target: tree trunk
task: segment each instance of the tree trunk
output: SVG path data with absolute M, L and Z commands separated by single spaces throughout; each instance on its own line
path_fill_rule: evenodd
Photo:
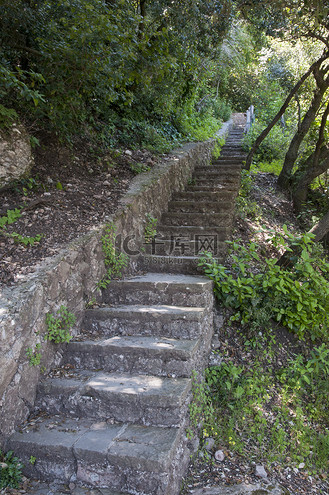
M 138 38 L 140 39 L 142 38 L 145 26 L 144 23 L 145 23 L 146 11 L 146 0 L 140 0 L 139 4 L 140 8 L 140 11 L 141 19 L 139 23 L 138 32 Z
M 293 199 L 294 207 L 297 212 L 301 210 L 303 203 L 306 203 L 308 187 L 315 178 L 326 171 L 329 167 L 329 150 L 326 146 L 322 146 L 324 142 L 324 132 L 329 112 L 329 102 L 323 114 L 319 131 L 319 135 L 315 150 L 309 157 L 304 165 L 303 164 L 304 173 L 300 174 L 300 170 L 296 171 L 293 177 L 299 177 L 294 186 L 293 191 Z
M 315 235 L 314 241 L 318 241 L 322 240 L 325 235 L 329 232 L 329 209 L 328 211 L 321 219 L 309 232 Z
M 269 133 L 270 131 L 279 120 L 284 113 L 288 106 L 291 100 L 295 95 L 301 86 L 309 76 L 312 72 L 319 68 L 324 61 L 329 57 L 329 52 L 326 51 L 322 56 L 322 57 L 312 64 L 308 71 L 303 75 L 293 88 L 286 99 L 284 103 L 279 111 L 267 127 L 267 128 L 263 130 L 256 140 L 249 153 L 246 160 L 245 168 L 249 171 L 251 165 L 253 156 L 259 146 Z
M 323 160 L 318 163 L 317 167 L 308 168 L 300 178 L 294 187 L 292 194 L 294 208 L 297 213 L 301 211 L 303 204 L 307 201 L 308 186 L 312 183 L 314 179 L 326 171 L 329 167 L 329 149 L 326 148 L 326 156 Z M 310 156 L 313 157 L 314 153 Z
M 311 104 L 302 121 L 299 132 L 297 131 L 291 142 L 285 158 L 284 164 L 278 179 L 278 184 L 282 189 L 287 189 L 290 181 L 292 169 L 297 158 L 300 146 L 315 118 L 317 112 L 320 106 L 325 92 L 329 86 L 329 79 L 327 78 L 316 90 Z

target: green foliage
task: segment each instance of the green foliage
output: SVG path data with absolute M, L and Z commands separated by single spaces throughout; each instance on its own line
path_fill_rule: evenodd
M 41 360 L 41 356 L 42 356 L 41 352 L 37 352 L 41 350 L 41 345 L 40 343 L 36 344 L 34 351 L 31 347 L 27 348 L 26 352 L 27 358 L 28 356 L 30 366 L 37 366 L 40 364 Z
M 146 222 L 144 230 L 144 238 L 146 243 L 150 243 L 155 237 L 157 232 L 156 231 L 156 227 L 158 220 L 149 214 L 147 214 L 146 217 Z
M 18 116 L 15 110 L 13 109 L 9 109 L 0 104 L 0 129 L 3 128 L 7 129 L 11 127 L 13 123 L 18 121 Z
M 182 138 L 202 139 L 218 128 L 218 119 L 228 116 L 230 110 L 223 99 L 213 98 L 214 90 L 211 86 L 214 70 L 213 60 L 232 21 L 233 9 L 231 0 L 182 1 L 178 4 L 164 0 L 145 2 L 143 16 L 135 2 L 124 0 L 113 3 L 100 0 L 67 0 L 34 2 L 3 0 L 0 7 L 0 102 L 16 111 L 18 115 L 42 128 L 49 127 L 70 142 L 78 132 L 107 146 L 119 143 L 128 143 L 164 152 L 174 146 Z M 201 99 L 206 105 L 198 105 Z
M 150 169 L 150 167 L 142 163 L 130 163 L 130 167 L 132 171 L 136 174 L 138 174 L 149 171 Z
M 21 216 L 20 209 L 16 208 L 13 210 L 7 210 L 7 215 L 0 217 L 0 228 L 4 228 L 6 225 L 10 225 L 20 218 Z
M 222 146 L 225 144 L 225 139 L 223 138 L 218 138 L 217 137 L 216 142 L 212 151 L 212 156 L 214 159 L 218 159 L 219 158 Z
M 71 313 L 68 310 L 65 306 L 61 306 L 55 315 L 48 313 L 46 317 L 46 322 L 47 332 L 45 338 L 47 340 L 52 341 L 55 343 L 60 343 L 69 342 L 72 338 L 70 331 L 76 320 L 76 317 Z
M 238 213 L 241 218 L 249 218 L 255 220 L 260 216 L 261 210 L 256 201 L 252 201 L 250 197 L 253 182 L 252 173 L 242 168 L 241 175 L 241 183 L 238 197 L 236 203 Z
M 22 478 L 22 472 L 23 465 L 17 457 L 15 457 L 13 451 L 8 451 L 5 455 L 0 449 L 0 488 L 19 488 Z
M 275 174 L 273 175 L 279 176 L 280 173 L 283 165 L 283 160 L 281 159 L 276 159 L 278 160 L 273 160 L 269 162 L 265 161 L 266 162 L 259 161 L 252 167 L 252 171 L 255 173 L 259 172 L 270 173 Z
M 122 270 L 127 266 L 128 262 L 128 256 L 124 253 L 117 253 L 115 245 L 115 237 L 116 229 L 115 225 L 111 223 L 106 226 L 104 234 L 101 239 L 102 243 L 103 252 L 105 257 L 104 262 L 107 269 L 107 273 L 101 280 L 98 284 L 98 288 L 106 288 L 113 278 L 118 278 L 122 277 Z
M 248 341 L 242 332 L 238 332 L 238 349 L 243 352 L 243 346 L 248 350 L 253 346 L 253 351 L 244 365 L 232 361 L 232 357 L 222 349 L 222 365 L 206 368 L 205 381 L 193 384 L 193 399 L 190 406 L 192 425 L 196 428 L 201 427 L 202 438 L 213 437 L 220 446 L 269 465 L 274 462 L 295 466 L 304 463 L 307 471 L 313 474 L 327 472 L 329 464 L 328 451 L 328 434 L 329 348 L 324 344 L 313 348 L 307 356 L 301 354 L 291 357 L 284 365 L 276 366 L 278 345 L 273 333 L 269 332 L 258 333 Z
M 262 259 L 258 252 L 256 244 L 252 243 L 245 247 L 235 242 L 231 243 L 231 267 L 226 267 L 217 263 L 209 252 L 200 259 L 200 265 L 204 268 L 206 275 L 215 282 L 215 294 L 226 307 L 232 308 L 235 312 L 231 319 L 239 321 L 243 324 L 250 322 L 259 327 L 266 325 L 271 319 L 285 326 L 301 338 L 308 336 L 314 340 L 318 338 L 328 340 L 329 315 L 329 288 L 328 284 L 329 264 L 319 256 L 311 234 L 305 234 L 298 238 L 289 233 L 285 227 L 285 236 L 289 243 L 280 235 L 273 236 L 271 242 L 276 248 L 283 247 L 292 254 L 294 265 L 292 269 L 286 269 L 276 264 L 276 259 Z
M 24 246 L 24 247 L 33 246 L 37 243 L 41 241 L 43 234 L 38 234 L 34 237 L 30 236 L 23 236 L 16 232 L 8 233 L 6 227 L 16 222 L 21 216 L 21 208 L 16 208 L 13 210 L 7 210 L 7 215 L 0 217 L 0 234 L 4 235 L 4 236 L 12 238 L 16 242 Z
M 283 132 L 282 128 L 276 124 L 260 145 L 255 155 L 254 160 L 257 165 L 260 162 L 272 162 L 275 160 L 282 160 L 286 154 L 291 137 L 291 135 L 287 132 Z M 258 135 L 266 128 L 267 124 L 262 120 L 256 119 L 250 131 L 245 137 L 243 141 L 247 150 L 251 148 Z
M 31 455 L 29 460 L 30 464 L 34 465 L 36 461 L 36 457 Z
M 31 246 L 32 248 L 35 244 L 40 242 L 44 235 L 42 234 L 38 234 L 35 236 L 23 236 L 15 232 L 8 234 L 5 235 L 12 238 L 13 238 L 15 242 L 16 242 L 26 247 Z

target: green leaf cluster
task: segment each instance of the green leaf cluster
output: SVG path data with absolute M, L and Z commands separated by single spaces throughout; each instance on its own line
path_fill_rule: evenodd
M 291 255 L 292 268 L 285 268 L 278 265 L 276 259 L 262 258 L 259 254 L 256 243 L 250 243 L 246 248 L 236 242 L 229 243 L 231 247 L 231 267 L 226 267 L 217 263 L 210 253 L 206 253 L 200 260 L 200 264 L 204 269 L 207 276 L 215 282 L 215 293 L 218 298 L 225 306 L 234 310 L 232 320 L 239 321 L 243 324 L 251 322 L 255 325 L 262 327 L 272 320 L 278 324 L 282 324 L 301 338 L 308 336 L 314 340 L 320 338 L 328 340 L 329 316 L 329 288 L 328 284 L 329 270 L 329 264 L 317 253 L 317 246 L 312 239 L 312 234 L 305 234 L 298 238 L 289 233 L 285 226 L 285 239 L 280 235 L 273 235 L 271 241 L 275 247 L 283 246 Z
M 113 278 L 118 278 L 122 277 L 122 273 L 123 269 L 127 266 L 128 262 L 128 256 L 124 253 L 118 253 L 116 249 L 115 242 L 115 237 L 116 229 L 115 224 L 111 223 L 105 226 L 104 234 L 101 239 L 104 256 L 105 256 L 104 261 L 107 271 L 106 275 L 102 278 L 98 284 L 98 288 L 106 288 Z
M 46 340 L 52 341 L 55 343 L 68 343 L 72 338 L 70 331 L 74 324 L 76 320 L 75 315 L 68 311 L 66 307 L 62 305 L 59 309 L 55 315 L 48 313 L 46 316 L 46 322 L 47 332 L 45 336 Z
M 162 149 L 171 147 L 183 135 L 201 139 L 218 129 L 220 117 L 230 114 L 228 106 L 214 95 L 212 84 L 214 59 L 233 19 L 233 2 L 229 0 L 218 0 L 170 2 L 166 0 L 146 1 L 142 13 L 139 3 L 131 0 L 118 0 L 114 3 L 101 0 L 42 0 L 35 2 L 2 0 L 0 8 L 0 105 L 6 122 L 10 121 L 15 112 L 26 120 L 54 130 L 62 137 L 70 141 L 78 133 L 108 146 L 128 139 L 130 143 L 136 143 L 136 135 L 147 145 Z M 140 133 L 140 126 L 145 127 L 148 133 Z M 128 130 L 136 124 L 136 134 Z
M 19 488 L 22 478 L 22 470 L 23 466 L 19 459 L 15 457 L 13 451 L 8 451 L 5 455 L 0 449 L 0 488 Z

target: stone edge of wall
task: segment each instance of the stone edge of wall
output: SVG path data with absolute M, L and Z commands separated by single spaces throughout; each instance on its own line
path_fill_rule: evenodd
M 48 312 L 55 313 L 62 304 L 78 318 L 73 333 L 77 333 L 81 323 L 86 303 L 93 297 L 98 282 L 105 273 L 101 239 L 104 225 L 99 225 L 93 230 L 72 242 L 57 254 L 38 265 L 37 270 L 15 287 L 4 288 L 0 294 L 0 346 L 1 350 L 0 369 L 0 448 L 19 424 L 26 420 L 33 408 L 42 366 L 47 371 L 60 363 L 61 355 L 61 347 L 41 340 L 46 331 L 45 318 Z M 137 176 L 121 200 L 118 210 L 107 218 L 106 223 L 112 222 L 116 227 L 116 233 L 123 237 L 134 234 L 136 246 L 143 243 L 146 213 L 158 218 L 167 208 L 172 193 L 183 189 L 191 176 L 195 166 L 209 162 L 215 138 L 205 142 L 191 143 L 171 152 L 171 159 L 157 164 L 150 172 Z M 39 366 L 30 366 L 26 353 L 27 348 L 35 349 L 35 344 L 42 343 L 42 358 Z M 225 137 L 233 122 L 225 122 L 216 137 Z

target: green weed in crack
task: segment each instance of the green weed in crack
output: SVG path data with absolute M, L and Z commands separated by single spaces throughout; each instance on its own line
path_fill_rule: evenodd
M 68 310 L 65 306 L 61 306 L 55 315 L 48 313 L 46 317 L 46 321 L 47 331 L 45 338 L 47 340 L 52 341 L 55 343 L 68 343 L 72 338 L 70 331 L 76 321 L 76 317 L 70 312 Z
M 0 449 L 0 488 L 19 488 L 22 478 L 22 471 L 23 465 L 17 457 L 15 457 L 13 451 L 9 451 L 5 454 Z
M 104 256 L 105 256 L 104 261 L 107 271 L 106 275 L 102 278 L 98 284 L 98 288 L 105 288 L 108 286 L 112 279 L 122 277 L 122 273 L 123 269 L 127 266 L 128 262 L 128 256 L 124 253 L 118 253 L 115 246 L 115 238 L 116 228 L 113 223 L 106 225 L 105 229 L 104 234 L 101 239 Z

